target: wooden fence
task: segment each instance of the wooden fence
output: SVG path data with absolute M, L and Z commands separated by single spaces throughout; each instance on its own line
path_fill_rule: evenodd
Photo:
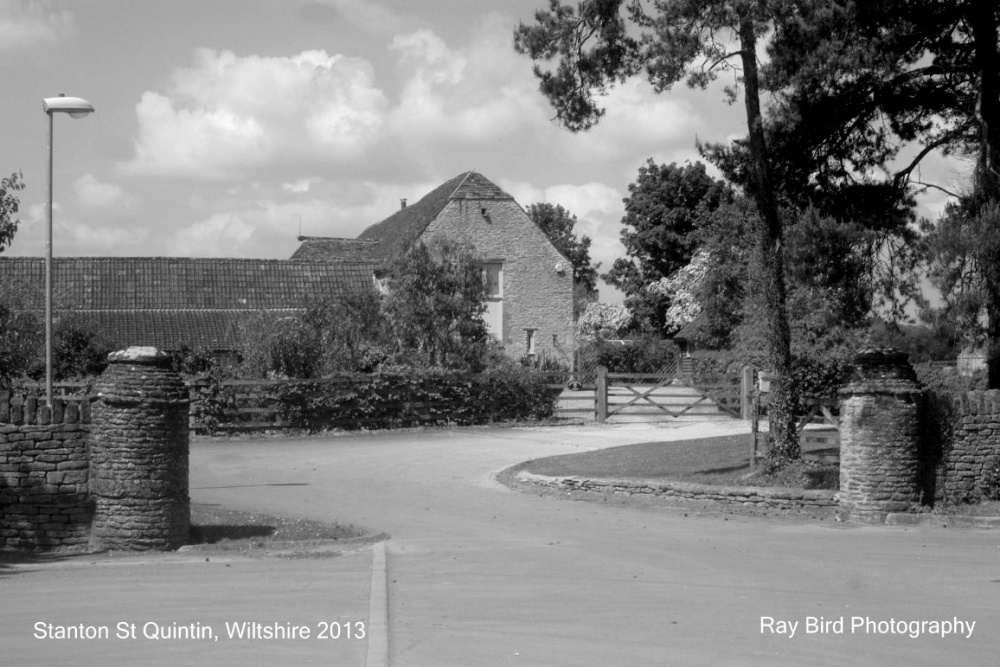
M 533 387 L 543 387 L 556 397 L 553 416 L 564 419 L 604 422 L 685 419 L 749 418 L 754 373 L 748 368 L 742 374 L 728 373 L 693 377 L 678 372 L 612 373 L 602 366 L 590 372 L 552 372 L 540 371 L 516 376 L 533 378 Z M 228 432 L 278 430 L 300 427 L 307 420 L 290 408 L 287 393 L 290 389 L 314 395 L 314 404 L 326 395 L 350 392 L 357 385 L 363 385 L 371 376 L 346 376 L 314 380 L 254 380 L 192 381 L 188 383 L 191 394 L 191 429 L 197 432 Z M 508 390 L 498 389 L 495 394 L 481 393 L 478 400 L 465 401 L 456 415 L 456 399 L 443 395 L 413 397 L 421 392 L 407 392 L 405 387 L 399 390 L 388 389 L 380 393 L 378 410 L 355 410 L 358 401 L 372 400 L 370 396 L 360 396 L 337 405 L 343 409 L 341 413 L 328 412 L 323 418 L 327 427 L 365 428 L 436 423 L 462 423 L 463 416 L 484 410 L 502 414 L 506 406 L 518 401 Z M 85 384 L 62 382 L 54 385 L 55 395 L 68 399 L 78 399 L 88 394 L 90 387 Z M 420 381 L 406 375 L 397 377 L 400 386 Z M 44 392 L 43 387 L 31 385 L 29 391 Z

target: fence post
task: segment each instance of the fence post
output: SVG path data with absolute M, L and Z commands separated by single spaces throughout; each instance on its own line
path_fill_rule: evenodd
M 608 370 L 605 366 L 597 366 L 596 401 L 596 418 L 598 423 L 602 424 L 606 422 L 608 414 L 608 380 L 607 376 Z
M 754 385 L 754 371 L 753 367 L 749 365 L 745 365 L 742 369 L 741 392 L 741 406 L 740 411 L 741 419 L 747 420 L 752 418 L 752 400 Z

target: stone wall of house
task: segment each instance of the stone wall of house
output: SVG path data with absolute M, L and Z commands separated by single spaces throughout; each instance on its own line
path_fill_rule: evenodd
M 987 496 L 991 489 L 986 488 L 991 484 L 991 471 L 1000 464 L 1000 389 L 957 394 L 951 397 L 950 424 L 946 425 L 944 441 L 937 451 L 932 451 L 929 463 L 933 466 L 932 491 L 935 501 L 963 502 L 976 500 Z
M 484 261 L 503 261 L 503 342 L 510 356 L 521 357 L 526 351 L 529 330 L 533 332 L 537 353 L 571 363 L 574 347 L 573 298 L 573 271 L 570 262 L 558 252 L 541 230 L 513 199 L 451 200 L 439 215 L 427 228 L 422 238 L 428 240 L 435 236 L 471 243 Z
M 88 541 L 91 512 L 88 490 L 88 439 L 91 421 L 89 400 L 66 402 L 56 399 L 51 410 L 37 397 L 0 392 L 0 549 L 29 550 L 84 549 Z

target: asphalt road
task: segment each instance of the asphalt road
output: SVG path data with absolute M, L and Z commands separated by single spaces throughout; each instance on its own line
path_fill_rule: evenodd
M 688 665 L 995 664 L 1000 648 L 1000 532 L 933 528 L 859 527 L 686 514 L 681 510 L 648 512 L 598 504 L 554 500 L 510 491 L 491 480 L 494 473 L 521 460 L 603 446 L 703 434 L 733 428 L 723 424 L 670 429 L 642 426 L 495 429 L 485 428 L 353 436 L 275 443 L 251 442 L 197 446 L 192 459 L 192 496 L 198 500 L 325 519 L 336 517 L 388 532 L 389 654 L 393 665 Z M 948 621 L 956 632 L 942 637 Z
M 732 425 L 684 425 L 684 429 L 635 425 L 544 428 L 478 428 L 369 434 L 297 440 L 195 443 L 191 460 L 192 501 L 359 524 L 391 534 L 386 544 L 389 658 L 392 665 L 887 665 L 995 665 L 1000 643 L 1000 532 L 916 527 L 866 527 L 689 514 L 680 509 L 642 511 L 613 505 L 566 501 L 510 491 L 491 479 L 497 471 L 526 459 L 605 446 L 709 434 Z M 5 664 L 317 664 L 364 665 L 369 648 L 368 637 L 317 641 L 316 632 L 368 619 L 373 550 L 367 547 L 334 559 L 209 562 L 184 554 L 147 558 L 58 560 L 0 568 L 0 638 Z M 220 633 L 233 621 L 309 626 L 313 638 L 274 640 L 60 640 L 36 638 L 38 620 L 43 622 L 117 627 L 116 622 L 200 624 Z

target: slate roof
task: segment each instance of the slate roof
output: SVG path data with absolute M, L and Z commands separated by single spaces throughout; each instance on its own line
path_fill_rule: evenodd
M 342 261 L 335 263 L 283 260 L 97 257 L 56 258 L 53 263 L 53 307 L 56 315 L 69 312 L 88 321 L 120 345 L 153 345 L 170 351 L 184 344 L 218 350 L 233 349 L 234 323 L 261 311 L 294 313 L 303 310 L 310 300 L 335 297 L 371 289 L 375 263 L 362 261 Z M 0 286 L 28 286 L 31 300 L 24 307 L 40 311 L 44 309 L 44 258 L 0 258 Z
M 469 171 L 452 178 L 436 188 L 415 203 L 402 208 L 387 218 L 367 228 L 359 235 L 358 240 L 378 242 L 372 249 L 372 257 L 389 258 L 403 253 L 416 241 L 428 226 L 441 212 L 449 201 L 457 199 L 474 200 L 514 200 L 512 197 L 482 175 L 474 171 Z

